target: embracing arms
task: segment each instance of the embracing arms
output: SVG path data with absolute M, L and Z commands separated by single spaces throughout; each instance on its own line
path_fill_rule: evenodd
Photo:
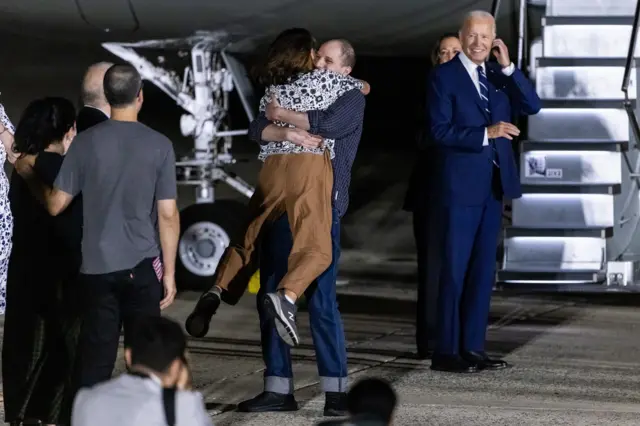
M 338 139 L 353 132 L 361 125 L 364 114 L 365 100 L 364 96 L 359 90 L 353 89 L 344 94 L 325 110 L 313 110 L 305 112 L 298 112 L 287 110 L 281 107 L 273 100 L 267 107 L 266 111 L 260 114 L 250 125 L 249 135 L 251 139 L 262 144 L 274 141 L 288 140 L 306 147 L 317 147 L 323 139 L 313 135 L 319 135 L 325 138 Z M 295 128 L 277 126 L 272 121 L 286 122 L 297 127 Z
M 53 187 L 44 184 L 34 171 L 34 167 L 36 159 L 36 155 L 24 155 L 16 160 L 14 166 L 18 174 L 24 179 L 33 195 L 45 208 L 51 216 L 56 216 L 63 212 L 69 205 L 73 199 L 81 190 L 83 179 L 83 174 L 80 149 L 79 144 L 73 142 L 68 150 L 60 170 L 57 176 Z

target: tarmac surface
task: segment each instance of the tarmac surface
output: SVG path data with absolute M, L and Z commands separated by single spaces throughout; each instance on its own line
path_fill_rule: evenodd
M 409 280 L 387 278 L 383 280 L 363 279 L 358 270 L 367 269 L 360 256 L 346 253 L 339 294 L 348 343 L 350 382 L 365 376 L 379 376 L 392 381 L 400 399 L 395 425 L 640 425 L 640 378 L 639 365 L 640 299 L 634 295 L 526 295 L 496 293 L 493 300 L 487 350 L 492 354 L 503 357 L 514 366 L 502 372 L 483 372 L 471 375 L 458 375 L 430 371 L 430 361 L 417 360 L 414 354 L 414 332 L 415 290 Z M 301 409 L 294 413 L 245 414 L 234 412 L 236 404 L 262 391 L 264 365 L 261 359 L 254 295 L 248 293 L 235 308 L 223 305 L 214 319 L 209 333 L 204 339 L 189 339 L 195 387 L 204 395 L 207 408 L 216 425 L 254 425 L 258 426 L 310 425 L 322 419 L 324 399 L 319 387 L 306 312 L 299 314 L 302 345 L 293 351 L 296 395 Z M 186 292 L 166 311 L 167 315 L 183 322 L 198 297 L 198 293 Z M 410 261 L 394 265 L 395 272 L 409 271 Z M 123 361 L 119 358 L 116 374 L 123 371 Z M 353 258 L 360 258 L 357 267 L 350 267 Z M 390 263 L 380 262 L 378 268 L 391 267 Z

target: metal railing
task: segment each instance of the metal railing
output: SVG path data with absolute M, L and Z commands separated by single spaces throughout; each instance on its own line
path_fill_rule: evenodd
M 635 68 L 635 53 L 637 41 L 638 27 L 640 19 L 640 0 L 637 0 L 629 46 L 621 89 L 624 94 L 623 106 L 628 116 L 635 141 L 635 149 L 640 142 L 640 128 L 633 104 L 629 96 L 628 90 L 630 85 L 632 68 Z M 621 209 L 619 226 L 631 221 L 633 223 L 631 232 L 628 232 L 629 237 L 626 243 L 614 258 L 620 261 L 631 244 L 636 231 L 640 223 L 640 216 L 637 215 L 633 218 L 625 218 L 625 214 L 638 195 L 634 191 L 630 191 Z M 640 173 L 638 172 L 640 167 L 640 157 L 637 158 L 635 168 L 632 164 L 627 152 L 622 152 L 623 157 L 631 179 L 635 182 L 637 188 L 640 190 Z
M 630 39 L 629 48 L 626 60 L 625 69 L 621 90 L 622 90 L 625 96 L 624 107 L 629 117 L 636 141 L 636 143 L 640 143 L 640 127 L 631 101 L 628 92 L 631 76 L 632 66 L 635 60 L 635 53 L 637 41 L 638 27 L 640 19 L 640 0 L 638 0 L 636 6 L 632 30 Z
M 516 65 L 518 69 L 523 70 L 523 62 L 525 55 L 525 51 L 526 47 L 525 43 L 527 35 L 527 0 L 519 0 L 518 25 L 518 40 L 517 61 Z
M 522 70 L 522 64 L 525 53 L 526 45 L 525 47 L 527 14 L 527 0 L 519 0 L 518 27 L 518 39 L 517 60 L 516 64 L 517 68 Z M 501 0 L 493 0 L 491 8 L 491 13 L 497 21 L 499 9 L 501 4 Z
M 491 10 L 491 14 L 495 17 L 493 18 L 497 19 L 497 14 L 500 7 L 501 0 L 493 0 Z

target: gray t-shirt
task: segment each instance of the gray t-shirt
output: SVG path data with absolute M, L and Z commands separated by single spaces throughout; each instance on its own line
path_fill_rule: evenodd
M 177 199 L 175 156 L 171 140 L 141 123 L 109 120 L 92 127 L 79 134 L 70 146 L 54 185 L 60 190 L 73 196 L 83 192 L 83 209 L 82 274 L 103 274 L 132 268 L 145 258 L 158 256 L 160 252 L 157 224 L 157 200 Z

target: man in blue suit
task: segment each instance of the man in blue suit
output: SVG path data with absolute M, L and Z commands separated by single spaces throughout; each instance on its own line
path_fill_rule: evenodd
M 486 369 L 500 369 L 508 367 L 505 361 L 490 359 L 484 350 L 491 295 L 494 282 L 497 242 L 501 224 L 502 198 L 519 198 L 522 193 L 511 141 L 520 131 L 510 122 L 513 115 L 535 115 L 540 109 L 540 100 L 533 85 L 511 62 L 506 45 L 496 37 L 495 19 L 485 11 L 475 11 L 468 14 L 459 33 L 463 49 L 454 59 L 436 68 L 429 78 L 428 110 L 431 135 L 438 147 L 438 207 L 443 209 L 443 228 L 445 232 L 442 249 L 443 261 L 438 302 L 438 329 L 431 369 L 463 373 L 470 373 Z M 491 50 L 496 57 L 499 64 L 487 63 Z

